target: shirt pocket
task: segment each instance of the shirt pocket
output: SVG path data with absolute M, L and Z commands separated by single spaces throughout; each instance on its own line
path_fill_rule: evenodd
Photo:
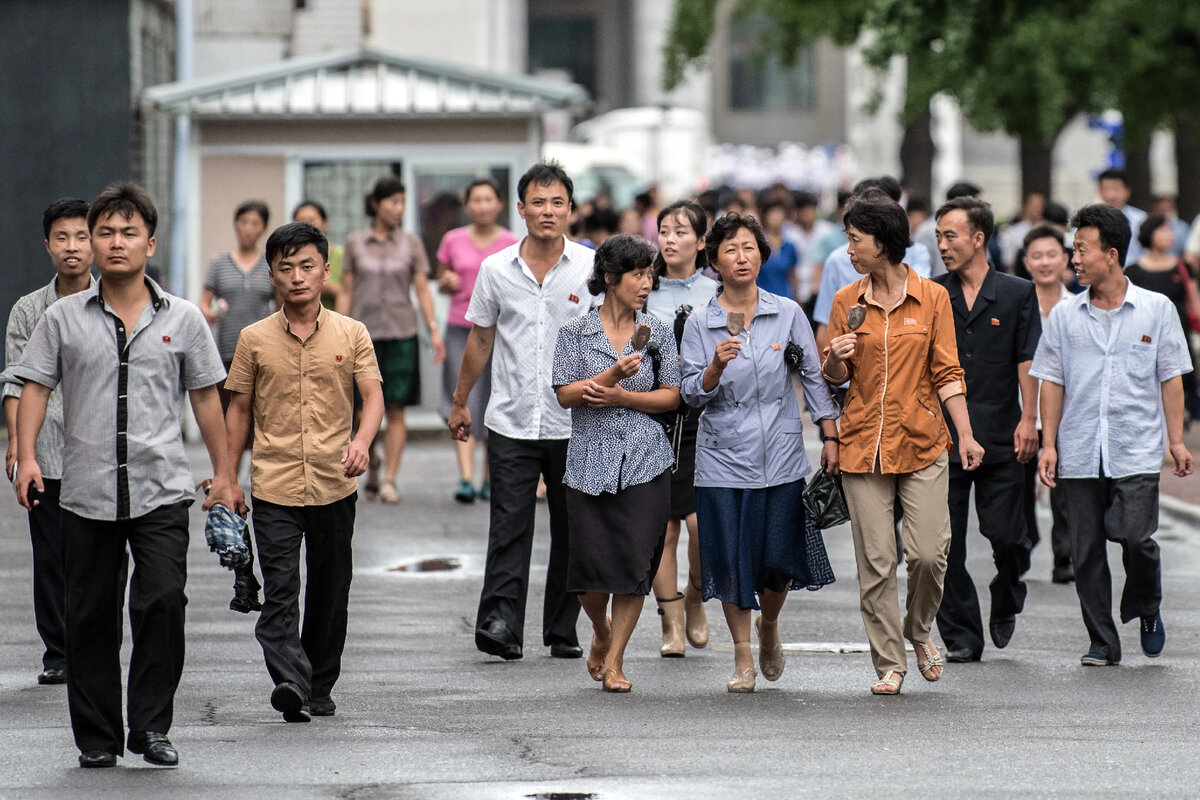
M 740 440 L 739 434 L 736 428 L 727 430 L 716 430 L 702 425 L 698 432 L 697 442 L 699 447 L 714 450 L 728 450 L 737 446 Z
M 1136 378 L 1148 378 L 1154 374 L 1156 363 L 1156 347 L 1151 344 L 1130 344 L 1126 359 L 1126 368 L 1129 374 Z

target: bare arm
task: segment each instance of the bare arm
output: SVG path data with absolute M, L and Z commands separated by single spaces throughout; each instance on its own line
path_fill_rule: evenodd
M 1193 470 L 1193 458 L 1183 441 L 1183 430 L 1185 399 L 1181 377 L 1177 376 L 1161 383 L 1162 400 L 1166 425 L 1169 451 L 1175 464 L 1174 474 L 1179 477 L 1190 475 Z
M 229 455 L 225 425 L 216 384 L 189 391 L 189 399 L 210 459 L 214 477 L 209 495 L 202 507 L 207 510 L 218 502 L 231 509 L 240 510 L 245 508 L 244 493 L 235 480 L 229 481 L 229 474 L 232 468 L 228 463 Z
M 228 408 L 225 413 L 225 423 L 227 447 L 227 453 L 226 466 L 229 471 L 225 478 L 236 484 L 236 466 L 246 445 L 250 430 L 252 407 L 252 395 L 247 393 L 233 392 Z
M 17 460 L 18 445 L 17 414 L 19 402 L 18 396 L 4 397 L 3 404 L 9 438 L 8 448 L 6 452 L 6 475 L 13 481 L 12 467 Z
M 28 502 L 28 489 L 31 483 L 41 492 L 45 489 L 39 465 L 36 461 L 35 449 L 37 438 L 44 423 L 48 401 L 51 393 L 51 388 L 32 381 L 25 381 L 18 407 L 17 418 L 18 450 L 17 458 L 21 465 L 20 472 L 14 485 L 18 501 L 25 509 L 31 508 Z
M 1038 380 L 1029 374 L 1032 360 L 1018 363 L 1018 379 L 1022 401 L 1022 413 L 1021 418 L 1014 432 L 1014 449 L 1019 463 L 1028 463 L 1037 452 L 1037 432 L 1036 428 L 1038 395 Z
M 341 289 L 335 304 L 337 313 L 348 316 L 350 312 L 355 280 L 353 274 L 344 272 L 342 276 Z
M 364 473 L 368 468 L 370 447 L 378 432 L 384 413 L 384 404 L 381 381 L 376 380 L 359 380 L 357 384 L 359 392 L 363 399 L 363 404 L 358 430 L 354 438 L 343 450 L 341 461 L 343 465 L 343 473 L 345 477 L 356 477 Z
M 980 464 L 985 451 L 974 439 L 968 412 L 966 400 L 964 394 L 956 394 L 943 401 L 957 432 L 959 441 L 959 454 L 963 469 L 969 471 L 977 468 Z
M 1063 386 L 1048 380 L 1042 380 L 1040 390 L 1040 404 L 1042 423 L 1042 453 L 1038 462 L 1038 473 L 1043 483 L 1052 488 L 1056 487 L 1057 461 L 1056 436 L 1061 418 L 1064 394 Z
M 428 329 L 432 346 L 434 351 L 432 364 L 440 364 L 445 358 L 445 347 L 438 330 L 428 276 L 423 273 L 413 274 L 413 287 L 416 293 L 421 314 Z
M 471 391 L 477 382 L 493 350 L 496 330 L 495 326 L 485 327 L 475 325 L 471 330 L 465 347 L 463 359 L 459 371 L 457 384 L 452 399 L 449 427 L 453 437 L 464 442 L 469 437 L 471 424 L 471 415 L 466 405 Z

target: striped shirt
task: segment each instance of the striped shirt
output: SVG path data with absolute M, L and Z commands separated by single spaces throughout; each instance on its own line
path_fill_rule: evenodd
M 204 288 L 213 292 L 216 298 L 225 300 L 229 306 L 217 324 L 216 337 L 218 349 L 223 361 L 228 364 L 233 359 L 240 333 L 246 327 L 268 316 L 276 310 L 276 293 L 270 279 L 269 268 L 262 254 L 248 272 L 242 270 L 228 252 L 214 258 L 210 263 L 206 274 Z
M 63 404 L 64 438 L 61 508 L 93 520 L 122 520 L 140 517 L 162 506 L 194 499 L 194 485 L 180 427 L 185 392 L 215 385 L 226 375 L 206 321 L 195 304 L 164 293 L 152 280 L 145 280 L 152 296 L 131 332 L 126 330 L 123 321 L 105 305 L 100 293 L 101 281 L 88 290 L 63 298 L 45 310 L 13 372 L 20 379 L 59 389 Z

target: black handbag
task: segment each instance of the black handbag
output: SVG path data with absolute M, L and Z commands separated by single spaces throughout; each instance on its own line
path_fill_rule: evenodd
M 815 527 L 821 530 L 831 528 L 846 522 L 850 519 L 839 476 L 832 475 L 819 467 L 816 473 L 809 482 L 803 493 L 803 502 L 806 510 Z

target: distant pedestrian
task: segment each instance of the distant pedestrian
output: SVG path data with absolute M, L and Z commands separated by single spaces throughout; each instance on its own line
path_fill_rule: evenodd
M 332 310 L 336 309 L 336 302 L 341 293 L 344 245 L 330 243 L 328 261 L 330 268 L 329 276 L 322 291 L 322 305 Z M 292 222 L 307 222 L 315 226 L 328 236 L 329 223 L 326 208 L 320 203 L 310 198 L 300 202 L 293 211 Z
M 441 364 L 446 352 L 437 326 L 429 284 L 430 264 L 420 237 L 401 228 L 407 200 L 405 186 L 396 176 L 378 180 L 365 200 L 366 213 L 371 219 L 370 227 L 347 236 L 343 265 L 342 289 L 337 302 L 337 312 L 361 321 L 370 333 L 383 380 L 386 421 L 382 484 L 380 480 L 372 446 L 372 462 L 364 489 L 369 500 L 376 496 L 385 503 L 394 504 L 400 502 L 395 483 L 407 437 L 405 407 L 420 403 L 419 331 L 422 325 L 428 333 L 433 349 L 433 365 Z
M 281 310 L 243 330 L 225 387 L 233 394 L 226 419 L 230 452 L 241 452 L 253 425 L 252 468 L 253 523 L 264 587 L 264 604 L 255 630 L 274 686 L 270 703 L 289 722 L 308 722 L 312 715 L 331 716 L 337 708 L 330 694 L 339 676 L 347 626 L 358 476 L 367 470 L 370 447 L 384 413 L 381 380 L 371 340 L 363 324 L 326 309 L 321 302 L 323 284 L 329 274 L 327 237 L 315 226 L 301 222 L 282 225 L 266 241 L 266 255 L 273 283 L 284 300 Z M 300 550 L 303 543 L 306 560 L 303 631 L 300 626 Z M 358 431 L 351 437 L 355 386 L 364 402 Z
M 1097 177 L 1098 192 L 1103 203 L 1120 211 L 1126 219 L 1132 233 L 1136 234 L 1147 218 L 1147 212 L 1129 204 L 1131 189 L 1127 173 L 1124 169 L 1110 168 L 1101 172 Z M 1142 252 L 1142 246 L 1134 239 L 1130 241 L 1123 265 L 1129 266 L 1137 262 Z
M 81 767 L 113 767 L 126 748 L 158 766 L 176 766 L 179 756 L 167 737 L 172 722 L 174 695 L 184 668 L 186 556 L 189 543 L 188 508 L 196 497 L 180 423 L 187 392 L 216 476 L 204 508 L 217 503 L 236 508 L 238 490 L 232 480 L 217 384 L 226 374 L 201 311 L 189 302 L 167 294 L 145 276 L 145 263 L 155 250 L 156 209 L 142 187 L 128 184 L 109 187 L 93 201 L 87 217 L 99 283 L 49 306 L 36 328 L 14 373 L 25 381 L 18 411 L 20 471 L 15 486 L 19 502 L 29 510 L 37 503 L 29 488 L 46 489 L 35 451 L 52 389 L 61 390 L 65 441 L 60 506 L 66 600 L 66 673 L 70 714 Z M 128 595 L 133 642 L 127 693 L 129 736 L 123 741 L 121 667 L 123 586 L 118 583 L 127 544 L 135 562 Z
M 679 368 L 672 330 L 642 309 L 656 280 L 653 271 L 654 248 L 637 236 L 611 236 L 596 252 L 588 290 L 594 296 L 604 295 L 603 305 L 562 325 L 557 338 L 552 381 L 560 404 L 571 410 L 572 428 L 565 475 L 570 543 L 567 589 L 577 595 L 594 628 L 587 666 L 592 678 L 603 683 L 604 692 L 630 692 L 631 684 L 623 672 L 625 650 L 659 566 L 669 512 L 672 453 L 662 426 L 648 415 L 673 410 L 679 403 Z M 638 342 L 637 327 L 650 326 L 648 341 Z M 658 364 L 647 348 L 657 348 Z
M 1072 221 L 1075 232 L 1073 263 L 1087 291 L 1056 306 L 1050 314 L 1030 373 L 1041 380 L 1041 405 L 1044 440 L 1038 470 L 1044 484 L 1063 491 L 1077 592 L 1091 645 L 1080 661 L 1085 666 L 1105 666 L 1121 662 L 1121 642 L 1112 617 L 1107 542 L 1120 544 L 1126 578 L 1120 606 L 1121 622 L 1140 620 L 1140 647 L 1148 657 L 1160 656 L 1166 641 L 1160 608 L 1162 597 L 1160 550 L 1153 538 L 1159 519 L 1159 476 L 1167 446 L 1177 476 L 1191 475 L 1194 461 L 1183 440 L 1184 401 L 1181 375 L 1192 368 L 1178 315 L 1166 296 L 1136 287 L 1123 272 L 1131 230 L 1121 211 L 1098 203 L 1078 210 Z
M 475 179 L 465 189 L 465 210 L 472 220 L 471 224 L 446 232 L 437 251 L 438 271 L 437 282 L 438 290 L 450 297 L 445 334 L 446 357 L 442 369 L 442 416 L 448 421 L 463 355 L 472 325 L 466 315 L 482 261 L 518 241 L 518 237 L 496 222 L 503 206 L 498 185 L 489 179 Z M 453 498 L 460 503 L 474 503 L 477 493 L 474 483 L 474 455 L 476 442 L 484 445 L 484 476 L 478 491 L 481 500 L 490 500 L 490 483 L 488 478 L 486 449 L 487 437 L 484 415 L 490 395 L 491 365 L 489 360 L 467 400 L 473 417 L 472 431 L 465 442 L 455 441 L 460 481 Z
M 757 676 L 751 649 L 752 610 L 762 609 L 753 623 L 759 638 L 759 666 L 766 680 L 778 680 L 786 666 L 777 622 L 789 591 L 802 588 L 815 590 L 835 580 L 821 536 L 807 515 L 802 501 L 806 475 L 812 471 L 805 449 L 800 411 L 793 389 L 792 358 L 799 357 L 801 383 L 811 416 L 822 432 L 821 468 L 836 473 L 838 462 L 836 408 L 819 372 L 819 361 L 809 322 L 796 302 L 758 287 L 758 271 L 771 252 L 764 230 L 752 216 L 728 214 L 718 219 L 706 239 L 707 258 L 722 278 L 722 292 L 693 313 L 687 320 L 683 340 L 683 399 L 701 412 L 696 459 L 696 499 L 700 536 L 703 597 L 720 599 L 734 644 L 734 671 L 726 690 L 739 693 L 754 691 Z
M 576 629 L 580 603 L 568 590 L 569 545 L 564 478 L 571 427 L 570 412 L 560 406 L 552 387 L 554 344 L 561 326 L 587 313 L 593 304 L 587 286 L 593 270 L 593 251 L 566 239 L 574 185 L 560 166 L 552 162 L 535 164 L 518 180 L 518 210 L 529 231 L 519 242 L 483 260 L 465 319 L 474 324 L 468 336 L 448 424 L 453 437 L 465 442 L 473 422 L 467 399 L 492 356 L 492 390 L 484 421 L 489 433 L 488 455 L 492 484 L 491 510 L 484 580 L 475 627 L 475 642 L 478 650 L 510 660 L 523 656 L 525 614 L 539 477 L 544 475 L 550 516 L 550 551 L 542 619 L 542 641 L 554 658 L 581 658 Z

